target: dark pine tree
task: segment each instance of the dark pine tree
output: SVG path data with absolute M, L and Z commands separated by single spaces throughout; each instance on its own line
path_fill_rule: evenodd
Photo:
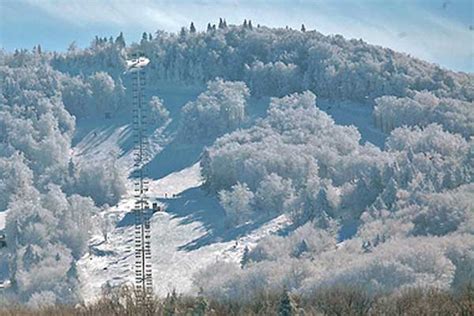
M 196 29 L 193 22 L 191 22 L 190 27 L 190 33 L 196 33 Z
M 249 250 L 248 246 L 245 246 L 244 250 L 240 264 L 241 264 L 241 268 L 244 268 L 246 264 L 250 261 L 249 254 L 250 251 Z
M 204 296 L 200 295 L 199 295 L 196 300 L 196 302 L 193 309 L 191 314 L 194 316 L 204 316 L 208 314 L 208 303 Z
M 123 32 L 120 32 L 119 36 L 116 38 L 115 43 L 119 48 L 125 48 L 126 44 L 124 38 Z
M 302 24 L 301 27 L 301 32 L 306 32 L 306 29 L 304 24 Z
M 296 305 L 294 301 L 290 296 L 287 290 L 285 289 L 284 289 L 279 301 L 278 310 L 278 315 L 281 316 L 290 316 L 295 315 L 297 314 L 297 310 Z

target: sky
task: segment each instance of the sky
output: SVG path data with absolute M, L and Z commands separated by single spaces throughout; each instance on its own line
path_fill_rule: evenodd
M 229 24 L 241 24 L 244 19 L 251 19 L 254 25 L 258 24 L 275 27 L 290 27 L 299 29 L 302 23 L 310 30 L 315 29 L 324 34 L 340 34 L 347 38 L 360 38 L 369 43 L 391 48 L 454 70 L 469 72 L 474 72 L 474 0 L 271 0 L 142 0 L 138 1 L 126 0 L 0 0 L 0 46 L 9 51 L 19 48 L 31 48 L 39 43 L 44 50 L 65 51 L 74 40 L 79 47 L 86 47 L 97 34 L 102 37 L 117 36 L 122 30 L 127 42 L 138 40 L 144 31 L 152 33 L 159 29 L 174 32 L 193 21 L 198 30 L 204 30 L 208 22 L 217 23 L 219 17 L 225 18 Z

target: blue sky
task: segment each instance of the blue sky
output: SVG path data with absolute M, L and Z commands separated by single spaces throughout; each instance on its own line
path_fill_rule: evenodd
M 230 24 L 240 24 L 244 18 L 252 20 L 254 24 L 299 28 L 303 22 L 307 29 L 316 29 L 325 34 L 341 34 L 347 38 L 361 38 L 370 43 L 392 48 L 455 70 L 474 72 L 474 29 L 474 16 L 473 0 L 289 0 L 271 1 L 217 0 L 213 1 L 203 0 L 139 0 L 0 0 L 0 46 L 10 51 L 16 48 L 31 48 L 38 43 L 46 50 L 65 50 L 72 41 L 83 47 L 89 44 L 94 35 L 113 37 L 123 30 L 127 41 L 134 41 L 139 39 L 143 31 L 153 32 L 159 29 L 174 31 L 193 20 L 198 29 L 204 29 L 209 21 L 216 23 L 219 17 L 225 17 Z

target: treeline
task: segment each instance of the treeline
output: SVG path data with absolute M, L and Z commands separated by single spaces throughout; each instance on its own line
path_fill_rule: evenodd
M 311 91 L 320 97 L 338 100 L 344 99 L 378 104 L 378 109 L 374 112 L 377 124 L 386 132 L 403 125 L 412 125 L 419 120 L 424 125 L 435 122 L 440 124 L 450 131 L 463 134 L 466 138 L 473 133 L 469 114 L 474 111 L 474 75 L 447 70 L 435 65 L 389 49 L 367 44 L 361 40 L 346 40 L 340 35 L 326 36 L 314 31 L 254 26 L 247 20 L 242 26 L 228 25 L 222 18 L 218 26 L 209 24 L 207 30 L 202 32 L 197 31 L 193 25 L 188 29 L 183 28 L 177 34 L 158 31 L 154 34 L 144 33 L 141 41 L 127 47 L 122 34 L 115 39 L 96 38 L 87 49 L 79 49 L 72 44 L 67 53 L 50 56 L 53 67 L 69 74 L 83 78 L 86 87 L 96 72 L 105 72 L 112 77 L 118 90 L 122 84 L 126 55 L 139 50 L 151 59 L 148 74 L 152 81 L 161 79 L 188 84 L 203 84 L 218 77 L 227 80 L 244 82 L 253 96 L 281 97 L 296 92 Z M 76 103 L 72 112 L 82 115 Z M 73 95 L 92 95 L 87 90 Z
M 179 33 L 167 33 L 159 30 L 153 36 L 145 34 L 141 42 L 130 46 L 130 50 L 140 50 L 151 59 L 150 70 L 151 78 L 193 83 L 204 83 L 217 77 L 229 80 L 245 81 L 253 95 L 282 96 L 289 93 L 310 90 L 324 98 L 368 101 L 384 95 L 405 96 L 411 91 L 432 91 L 437 97 L 447 97 L 469 101 L 474 100 L 474 83 L 472 75 L 450 71 L 440 67 L 392 50 L 368 44 L 360 40 L 346 40 L 341 35 L 325 36 L 316 31 L 301 31 L 281 28 L 253 27 L 247 23 L 241 26 L 229 25 L 221 23 L 219 28 L 208 27 L 207 31 L 199 32 L 192 27 L 188 30 L 183 28 Z M 121 42 L 95 39 L 90 48 L 81 51 L 73 47 L 65 54 L 56 55 L 52 63 L 57 68 L 76 75 L 80 73 L 87 75 L 99 70 L 106 71 L 116 77 L 123 69 L 125 53 Z
M 220 301 L 210 297 L 199 296 L 193 297 L 178 295 L 174 292 L 170 294 L 165 298 L 148 300 L 146 304 L 141 304 L 131 289 L 123 288 L 104 296 L 91 305 L 63 306 L 53 306 L 41 305 L 31 308 L 10 306 L 5 308 L 0 307 L 0 315 L 11 316 L 44 315 L 52 316 L 57 315 L 162 315 L 226 316 L 231 315 L 272 315 L 285 316 L 308 315 L 399 315 L 413 316 L 426 315 L 469 315 L 473 312 L 474 300 L 474 286 L 470 285 L 459 292 L 454 293 L 433 288 L 414 288 L 406 289 L 396 294 L 370 293 L 363 288 L 340 285 L 336 285 L 322 289 L 314 294 L 304 296 L 286 291 L 278 292 L 262 292 L 255 296 L 249 301 L 230 300 L 226 301 Z

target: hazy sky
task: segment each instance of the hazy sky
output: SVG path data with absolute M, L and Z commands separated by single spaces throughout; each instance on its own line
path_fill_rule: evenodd
M 138 40 L 143 31 L 153 32 L 159 29 L 175 31 L 193 21 L 198 29 L 204 29 L 209 21 L 216 23 L 219 17 L 224 17 L 230 24 L 241 24 L 244 18 L 251 19 L 254 25 L 260 24 L 270 26 L 288 26 L 299 29 L 302 22 L 309 29 L 316 29 L 325 34 L 341 34 L 347 38 L 361 38 L 370 43 L 392 48 L 452 69 L 474 72 L 474 0 L 300 0 L 248 1 L 230 0 L 226 1 L 190 0 L 144 0 L 140 1 L 122 0 L 0 0 L 0 45 L 7 50 L 18 48 L 30 48 L 39 43 L 46 50 L 65 50 L 72 41 L 83 47 L 89 44 L 94 36 L 115 36 L 122 30 L 127 41 Z

